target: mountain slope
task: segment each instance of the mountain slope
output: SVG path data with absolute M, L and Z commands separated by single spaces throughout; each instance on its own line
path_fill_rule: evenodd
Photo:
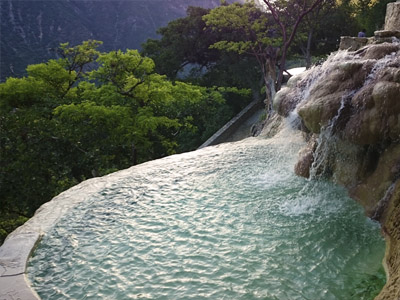
M 1 36 L 0 55 L 0 80 L 4 81 L 7 76 L 22 76 L 27 65 L 46 61 L 56 55 L 54 51 L 60 43 L 69 42 L 72 46 L 85 40 L 92 39 L 100 40 L 104 42 L 101 50 L 108 51 L 116 49 L 139 48 L 141 44 L 149 38 L 157 37 L 156 30 L 160 27 L 165 26 L 169 21 L 186 15 L 187 6 L 199 6 L 209 8 L 219 5 L 219 0 L 106 0 L 82 1 L 56 0 L 38 1 L 0 0 L 1 19 L 0 32 Z

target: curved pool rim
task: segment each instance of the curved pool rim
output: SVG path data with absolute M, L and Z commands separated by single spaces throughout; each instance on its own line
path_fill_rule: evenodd
M 81 193 L 81 190 L 90 185 L 100 189 L 106 186 L 107 179 L 110 174 L 105 176 L 89 179 L 63 192 L 48 202 L 42 205 L 30 219 L 7 236 L 6 240 L 0 248 L 0 299 L 40 300 L 39 296 L 31 286 L 26 274 L 28 260 L 36 246 L 40 241 L 41 237 L 53 226 L 57 223 L 59 219 L 71 209 L 88 198 L 88 197 Z M 114 172 L 112 176 L 123 176 L 129 169 Z
M 50 201 L 44 204 L 36 211 L 35 215 L 24 224 L 11 233 L 0 248 L 0 298 L 3 299 L 39 300 L 41 298 L 32 287 L 26 273 L 28 261 L 33 251 L 43 235 L 47 232 L 70 210 L 79 204 L 91 197 L 81 192 L 89 186 L 98 190 L 104 189 L 109 182 L 109 177 L 113 175 L 113 179 L 124 177 L 130 172 L 133 167 L 113 173 L 108 175 L 87 180 L 67 190 L 55 197 Z M 141 164 L 146 165 L 147 163 Z

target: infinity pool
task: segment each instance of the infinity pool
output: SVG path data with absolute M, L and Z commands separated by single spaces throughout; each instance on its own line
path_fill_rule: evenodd
M 242 142 L 225 144 L 149 162 L 109 176 L 106 188 L 83 191 L 89 198 L 66 213 L 62 219 L 45 235 L 29 262 L 28 275 L 33 287 L 43 299 L 311 299 L 372 299 L 383 286 L 385 278 L 381 265 L 385 246 L 378 225 L 364 216 L 362 208 L 347 196 L 343 189 L 325 181 L 309 181 L 294 175 L 293 168 L 302 141 L 292 133 L 284 133 L 273 139 L 248 139 Z

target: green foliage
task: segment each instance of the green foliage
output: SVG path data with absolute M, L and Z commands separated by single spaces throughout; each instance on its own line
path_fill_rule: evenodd
M 212 10 L 196 7 L 189 7 L 187 13 L 187 17 L 178 19 L 169 23 L 166 27 L 161 28 L 157 31 L 161 36 L 160 40 L 149 39 L 143 46 L 143 54 L 152 58 L 156 64 L 156 72 L 160 74 L 164 74 L 169 78 L 173 80 L 178 78 L 193 83 L 211 87 L 215 85 L 222 86 L 227 86 L 250 87 L 255 90 L 259 90 L 259 80 L 261 77 L 259 70 L 255 67 L 257 64 L 256 60 L 250 56 L 242 55 L 235 53 L 228 53 L 217 48 L 211 46 L 225 38 L 228 34 L 228 30 L 221 32 L 214 30 L 206 25 L 203 17 L 209 14 Z M 235 34 L 232 28 L 229 34 Z
M 142 162 L 179 152 L 195 149 L 232 117 L 235 112 L 251 100 L 250 91 L 233 88 L 208 88 L 182 82 L 171 82 L 165 76 L 154 73 L 155 61 L 139 54 L 138 50 L 116 51 L 101 54 L 96 49 L 100 42 L 92 41 L 70 48 L 65 43 L 61 47 L 62 58 L 27 67 L 27 77 L 9 79 L 0 85 L 0 195 L 0 236 L 32 215 L 39 206 L 64 190 L 88 178 L 99 176 Z
M 314 55 L 320 56 L 329 54 L 329 53 L 338 49 L 341 36 L 357 36 L 358 31 L 357 28 L 357 24 L 354 18 L 354 11 L 349 0 L 345 0 L 335 4 L 332 6 L 322 10 L 321 14 L 321 18 L 317 28 L 314 34 L 315 38 L 312 46 Z
M 187 11 L 187 17 L 178 19 L 171 22 L 165 27 L 160 28 L 158 32 L 161 36 L 160 40 L 150 39 L 142 45 L 144 55 L 151 57 L 156 63 L 156 73 L 164 74 L 171 78 L 175 79 L 178 74 L 186 66 L 190 64 L 194 64 L 199 66 L 199 68 L 206 68 L 212 66 L 210 65 L 219 60 L 220 54 L 217 50 L 209 49 L 209 46 L 215 42 L 217 38 L 215 34 L 206 29 L 205 23 L 201 17 L 207 14 L 210 10 L 199 7 L 189 7 Z
M 367 36 L 372 36 L 376 30 L 382 30 L 384 26 L 386 12 L 386 8 L 388 3 L 393 2 L 393 0 L 383 0 L 379 1 L 371 0 L 358 0 L 351 3 L 352 7 L 351 8 L 354 16 L 357 23 L 358 28 L 354 28 L 357 30 L 366 29 Z
M 27 221 L 29 219 L 26 217 L 20 216 L 18 215 L 9 214 L 5 215 L 2 215 L 0 221 L 0 245 L 3 243 L 8 234 L 9 233 Z
M 295 53 L 301 53 L 305 49 L 299 50 L 303 47 L 304 49 L 308 36 L 312 31 L 312 37 L 310 45 L 313 56 L 325 56 L 338 49 L 341 36 L 356 36 L 361 29 L 366 29 L 367 36 L 373 36 L 374 32 L 383 28 L 387 3 L 391 2 L 391 0 L 376 1 L 374 0 L 343 0 L 339 1 L 326 1 L 323 6 L 319 8 L 306 17 L 306 22 L 300 27 L 300 34 L 296 38 L 295 44 L 291 50 Z
M 130 165 L 129 157 L 130 153 L 129 147 L 133 141 L 132 136 L 133 130 L 129 107 L 113 106 L 109 107 L 86 101 L 79 104 L 60 105 L 54 111 L 54 117 L 53 121 L 56 127 L 55 133 L 66 147 L 65 151 L 65 155 L 73 159 L 75 156 L 78 161 L 74 163 L 75 170 L 78 170 L 79 174 L 76 178 L 78 181 L 92 176 L 90 174 L 103 175 L 119 168 Z M 120 152 L 119 156 L 115 155 Z
M 75 70 L 79 72 L 82 72 L 85 66 L 96 60 L 99 53 L 97 49 L 102 43 L 101 41 L 92 40 L 88 40 L 83 42 L 80 44 L 73 47 L 69 47 L 69 43 L 62 43 L 59 48 L 58 52 L 63 58 L 63 65 L 68 71 Z
M 276 34 L 278 24 L 269 15 L 253 2 L 248 1 L 242 4 L 236 2 L 230 5 L 225 5 L 211 10 L 209 14 L 205 15 L 203 19 L 210 28 L 215 32 L 220 33 L 222 38 L 209 47 L 229 52 L 233 52 L 239 55 L 246 55 L 251 56 L 256 59 L 265 87 L 265 101 L 268 112 L 272 110 L 272 99 L 277 87 L 279 90 L 282 78 L 277 76 L 277 61 L 280 48 L 286 51 L 286 47 L 281 47 L 283 40 L 280 36 Z M 284 63 L 281 61 L 281 67 L 278 74 L 281 74 Z M 281 58 L 285 57 L 282 53 Z
M 32 80 L 31 85 L 36 87 L 39 86 L 40 90 L 39 92 L 41 96 L 45 93 L 47 97 L 52 98 L 58 99 L 63 97 L 69 91 L 71 83 L 75 81 L 76 76 L 76 72 L 72 70 L 70 71 L 65 69 L 62 65 L 62 61 L 51 60 L 46 63 L 43 63 L 35 65 L 30 65 L 27 67 L 28 79 Z
M 11 112 L 2 112 L 0 127 L 0 163 L 2 167 L 0 171 L 0 200 L 1 214 L 11 213 L 26 216 L 30 216 L 40 204 L 49 199 L 57 193 L 61 191 L 59 181 L 65 183 L 68 176 L 66 177 L 67 170 L 63 160 L 63 150 L 61 150 L 64 146 L 54 134 L 55 129 L 54 124 L 43 111 L 36 109 L 16 109 Z M 74 183 L 73 178 L 69 178 L 70 183 Z M 70 186 L 62 186 L 63 189 Z
M 215 42 L 211 47 L 217 49 L 236 52 L 240 54 L 248 53 L 253 55 L 264 52 L 265 47 L 278 46 L 282 43 L 282 39 L 272 33 L 276 30 L 275 24 L 270 19 L 267 14 L 262 11 L 252 2 L 247 2 L 244 4 L 234 3 L 230 5 L 221 6 L 210 11 L 210 13 L 204 16 L 203 19 L 209 27 L 213 30 L 223 34 L 223 39 Z

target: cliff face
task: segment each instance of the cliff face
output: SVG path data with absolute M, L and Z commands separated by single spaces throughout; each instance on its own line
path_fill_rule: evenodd
M 219 5 L 219 0 L 129 0 L 64 1 L 32 0 L 0 0 L 1 19 L 0 29 L 1 35 L 1 51 L 0 80 L 5 80 L 6 76 L 21 76 L 27 65 L 42 62 L 55 57 L 54 49 L 61 43 L 69 42 L 73 45 L 80 43 L 85 40 L 92 39 L 104 41 L 103 50 L 110 51 L 116 49 L 137 49 L 149 38 L 157 38 L 156 30 L 172 20 L 186 15 L 187 6 L 198 6 L 209 8 Z
M 340 51 L 334 54 L 322 65 L 291 79 L 286 87 L 277 94 L 274 100 L 274 106 L 280 115 L 291 117 L 298 128 L 307 133 L 308 145 L 301 153 L 295 170 L 298 175 L 309 177 L 323 176 L 347 187 L 351 196 L 363 205 L 368 216 L 381 222 L 383 233 L 387 241 L 387 251 L 385 259 L 388 280 L 386 286 L 376 299 L 400 299 L 400 42 L 396 37 L 390 38 L 391 43 L 384 42 L 379 38 L 390 33 L 377 32 L 378 38 L 369 40 L 370 44 L 355 51 Z M 389 4 L 390 18 L 395 25 L 386 23 L 385 28 L 390 28 L 394 36 L 399 36 L 400 32 L 392 29 L 399 29 L 400 2 Z

